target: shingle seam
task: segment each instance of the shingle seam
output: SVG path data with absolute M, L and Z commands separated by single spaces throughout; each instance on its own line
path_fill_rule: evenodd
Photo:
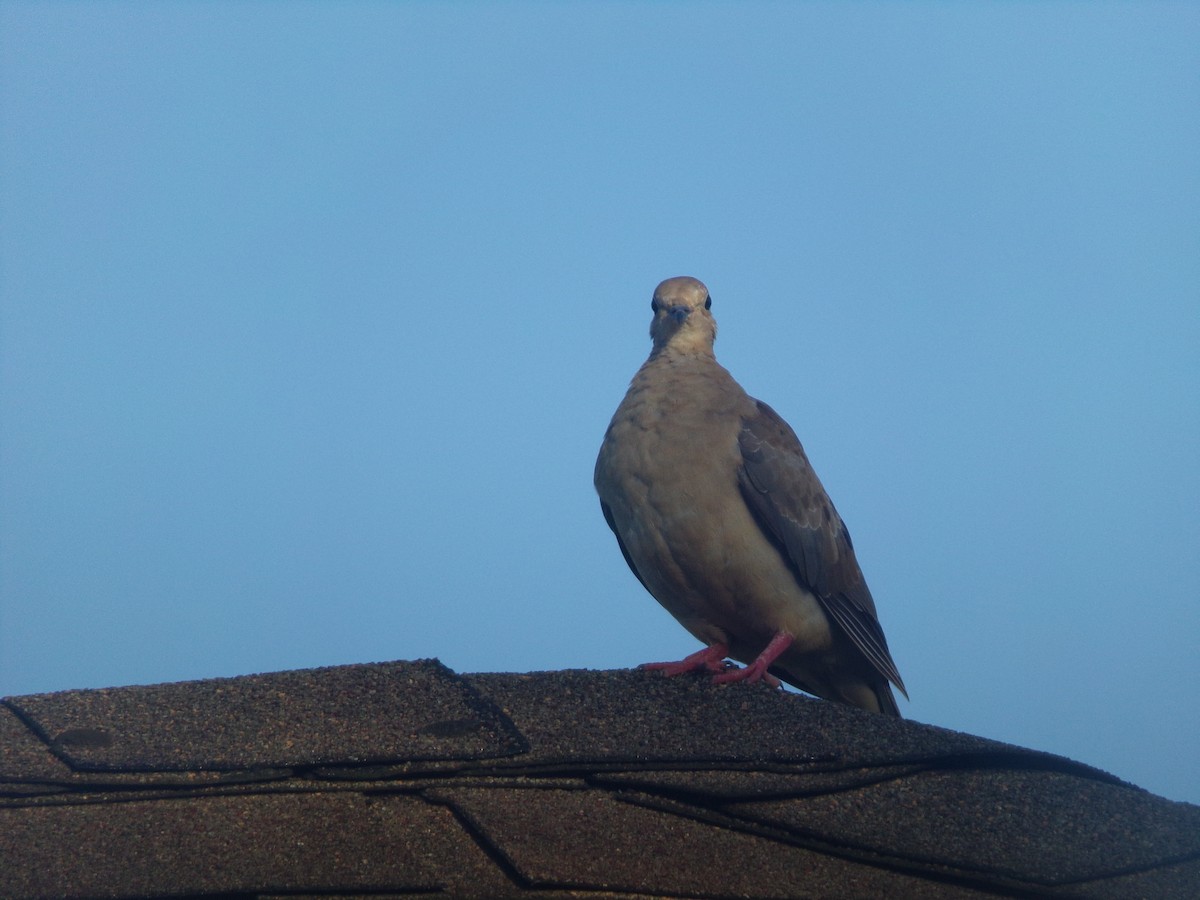
M 169 800 L 226 796 L 270 796 L 282 794 L 359 794 L 366 796 L 418 794 L 435 786 L 469 787 L 494 786 L 546 789 L 583 785 L 579 778 L 559 778 L 544 783 L 540 780 L 533 782 L 510 775 L 499 778 L 466 778 L 449 776 L 437 779 L 399 782 L 377 781 L 373 782 L 357 781 L 333 782 L 308 780 L 300 778 L 269 782 L 226 782 L 197 785 L 167 784 L 142 785 L 122 784 L 91 785 L 74 791 L 58 789 L 39 794 L 24 793 L 7 795 L 0 788 L 0 809 L 53 806 L 62 807 L 154 800 Z
M 704 772 L 710 771 L 729 772 L 762 772 L 803 775 L 842 771 L 847 767 L 819 764 L 734 760 L 711 756 L 681 757 L 651 761 L 631 755 L 627 757 L 607 757 L 603 759 L 581 759 L 522 763 L 516 760 L 491 760 L 463 765 L 462 771 L 477 774 L 501 773 L 513 770 L 542 774 L 590 772 L 642 772 L 671 771 Z M 868 766 L 854 766 L 856 770 Z
M 67 758 L 54 746 L 54 742 L 35 720 L 22 709 L 7 698 L 0 698 L 0 704 L 10 711 L 17 720 L 39 741 L 45 746 L 46 750 L 68 768 L 72 772 L 76 771 Z
M 191 796 L 292 793 L 359 792 L 366 794 L 415 793 L 432 787 L 497 785 L 547 789 L 567 784 L 592 786 L 604 790 L 614 789 L 604 777 L 604 772 L 626 773 L 642 771 L 625 765 L 609 769 L 592 766 L 575 766 L 458 768 L 415 773 L 411 772 L 382 775 L 377 772 L 359 777 L 329 777 L 326 767 L 221 772 L 219 778 L 198 782 L 181 780 L 179 772 L 169 772 L 164 780 L 127 780 L 104 773 L 84 773 L 73 781 L 22 780 L 11 783 L 45 788 L 44 793 L 33 795 L 26 793 L 5 794 L 0 782 L 0 807 L 39 805 L 61 805 Z M 759 768 L 751 766 L 740 768 L 709 766 L 703 768 L 671 767 L 664 764 L 646 768 L 663 773 L 705 771 L 726 774 L 731 771 L 759 772 Z M 681 797 L 707 798 L 705 791 L 675 791 Z
M 579 778 L 527 779 L 518 777 L 482 778 L 448 778 L 432 784 L 425 783 L 404 789 L 383 784 L 373 786 L 362 790 L 365 796 L 384 796 L 400 793 L 430 794 L 449 789 L 478 789 L 483 788 L 492 789 L 551 790 L 559 791 L 566 790 L 586 791 L 592 789 L 587 780 Z M 444 802 L 444 798 L 438 797 L 438 803 Z
M 473 684 L 469 678 L 449 668 L 438 659 L 433 659 L 434 663 L 446 671 L 470 698 L 469 706 L 479 717 L 481 721 L 494 722 L 511 739 L 514 750 L 504 756 L 520 756 L 530 752 L 530 743 L 508 713 L 496 702 L 488 698 Z
M 155 772 L 86 772 L 73 779 L 53 779 L 39 778 L 17 779 L 11 778 L 0 780 L 0 798 L 4 797 L 4 784 L 23 785 L 41 787 L 51 791 L 76 794 L 109 791 L 185 791 L 224 786 L 270 784 L 304 776 L 294 771 L 274 769 L 266 770 L 222 770 L 217 777 L 202 781 L 188 781 L 183 776 L 189 772 L 207 774 L 205 770 L 173 770 L 163 773 L 161 778 L 148 779 L 160 774 Z
M 945 884 L 992 892 L 1001 896 L 1018 897 L 1064 897 L 1060 886 L 1034 881 L 1016 873 L 952 866 L 940 860 L 895 855 L 868 845 L 834 840 L 820 832 L 765 823 L 712 808 L 694 806 L 654 794 L 630 791 L 615 791 L 610 794 L 620 801 L 689 818 L 736 832 L 755 835 L 816 853 L 914 877 Z
M 1120 878 L 1143 875 L 1200 861 L 1200 853 L 1187 853 L 1163 858 L 1152 863 L 1140 866 L 1130 866 L 1108 871 L 1099 876 L 1077 879 L 1064 880 L 1060 883 L 1064 886 L 1077 887 L 1083 887 L 1091 885 L 1103 885 L 1105 881 Z
M 605 772 L 596 772 L 588 781 L 598 788 L 613 790 L 639 788 L 648 793 L 674 797 L 684 802 L 694 801 L 719 803 L 800 799 L 832 796 L 904 780 L 913 775 L 929 771 L 924 766 L 910 765 L 899 771 L 861 779 L 852 783 L 810 788 L 766 790 L 757 789 L 740 793 L 735 791 L 714 791 L 699 787 L 694 788 L 657 783 L 651 780 L 638 780 L 635 776 L 642 770 L 621 770 L 620 774 L 631 774 L 630 779 L 619 779 L 607 778 Z M 715 768 L 709 771 L 721 774 L 729 772 L 730 768 Z M 795 773 L 798 778 L 815 773 L 810 772 Z M 764 769 L 746 770 L 756 774 Z M 698 770 L 664 770 L 693 772 Z M 869 766 L 860 769 L 839 771 L 861 771 Z
M 1130 789 L 1142 794 L 1149 794 L 1146 789 L 1136 786 L 1100 769 L 1062 757 L 1033 751 L 1013 752 L 988 750 L 967 752 L 928 757 L 923 760 L 911 760 L 924 766 L 926 771 L 994 771 L 1051 772 Z M 904 764 L 906 760 L 899 759 L 896 764 Z
M 462 771 L 496 771 L 508 768 L 518 768 L 530 771 L 747 771 L 805 775 L 906 767 L 922 771 L 959 770 L 1000 770 L 1056 772 L 1102 783 L 1131 788 L 1144 794 L 1148 791 L 1100 769 L 1056 755 L 1015 748 L 1011 751 L 999 749 L 944 753 L 900 755 L 879 760 L 849 761 L 843 757 L 825 756 L 791 760 L 777 759 L 739 759 L 710 754 L 649 760 L 635 755 L 570 759 L 540 762 L 523 762 L 519 756 L 461 761 Z
M 358 794 L 364 796 L 393 795 L 401 794 L 416 795 L 426 789 L 426 785 L 395 786 L 370 788 L 361 784 L 330 787 L 318 782 L 305 781 L 292 784 L 276 783 L 273 789 L 257 784 L 228 784 L 185 787 L 149 787 L 99 790 L 37 795 L 16 795 L 0 803 L 0 809 L 64 807 L 107 805 L 153 801 L 172 802 L 227 797 L 267 797 L 283 795 L 309 795 Z
M 586 887 L 578 883 L 541 878 L 532 878 L 522 873 L 517 864 L 499 845 L 490 838 L 486 826 L 475 818 L 469 810 L 458 804 L 453 796 L 438 796 L 438 788 L 424 792 L 428 801 L 446 807 L 483 852 L 488 855 L 512 882 L 516 886 L 533 895 L 542 895 L 548 891 L 566 891 L 571 896 L 588 896 L 593 894 L 604 897 L 614 896 L 658 898 L 672 900 L 727 900 L 727 894 L 695 892 L 679 893 L 633 891 L 627 887 L 617 888 L 601 885 Z M 584 785 L 577 785 L 568 789 L 584 791 L 589 789 Z
M 514 886 L 523 889 L 535 887 L 520 871 L 515 862 L 495 843 L 489 838 L 485 828 L 449 796 L 439 796 L 437 789 L 421 791 L 423 798 L 429 803 L 446 808 L 457 823 L 480 850 Z
M 598 788 L 611 789 L 616 785 L 604 777 L 607 773 L 624 775 L 701 772 L 793 775 L 797 777 L 846 772 L 849 768 L 748 762 L 735 765 L 699 759 L 693 761 L 640 763 L 635 760 L 527 765 L 461 762 L 444 767 L 401 767 L 381 773 L 379 766 L 331 766 L 327 764 L 293 767 L 211 771 L 203 769 L 121 773 L 81 772 L 71 779 L 6 779 L 0 782 L 0 798 L 4 798 L 3 783 L 45 788 L 46 792 L 69 797 L 88 793 L 171 794 L 218 791 L 229 787 L 282 785 L 290 781 L 305 781 L 322 791 L 322 785 L 345 785 L 346 790 L 369 790 L 367 784 L 383 785 L 380 790 L 407 790 L 413 785 L 461 780 L 465 783 L 486 779 L 530 779 L 587 778 Z M 1014 760 L 1006 755 L 968 754 L 953 758 L 941 758 L 904 764 L 904 772 L 893 766 L 854 766 L 860 772 L 875 768 L 892 770 L 851 784 L 809 789 L 754 792 L 754 799 L 832 796 L 870 786 L 898 781 L 917 773 L 949 771 L 1048 771 L 1087 778 L 1089 773 L 1036 760 Z M 730 802 L 739 796 L 700 789 L 676 788 L 648 782 L 639 785 L 650 793 L 673 796 L 687 803 L 689 799 Z M 182 777 L 187 771 L 215 775 L 212 780 L 199 783 L 185 781 Z M 1130 788 L 1145 794 L 1143 790 L 1109 776 L 1095 780 Z M 161 774 L 161 779 L 146 780 L 145 775 Z M 28 794 L 9 795 L 20 800 Z
M 1100 770 L 1053 756 L 1013 754 L 997 751 L 982 751 L 942 756 L 902 759 L 893 764 L 827 767 L 792 767 L 776 765 L 714 765 L 710 767 L 675 765 L 631 767 L 617 771 L 631 773 L 661 771 L 764 772 L 804 776 L 880 770 L 878 777 L 868 777 L 850 784 L 819 788 L 753 793 L 755 800 L 831 796 L 856 791 L 866 787 L 901 781 L 917 774 L 952 771 L 1013 772 L 1048 772 L 1130 789 L 1146 795 L 1145 790 Z M 670 790 L 679 796 L 716 797 L 726 800 L 732 799 L 732 795 L 714 793 L 699 789 L 689 792 L 685 787 Z M 591 767 L 596 776 L 598 786 L 603 783 L 604 772 L 614 770 Z

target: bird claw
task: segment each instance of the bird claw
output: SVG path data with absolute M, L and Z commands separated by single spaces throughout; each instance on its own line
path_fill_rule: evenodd
M 729 649 L 725 644 L 713 644 L 676 662 L 652 663 L 641 664 L 640 669 L 662 671 L 665 676 L 670 677 L 698 670 L 714 673 L 713 684 L 722 684 L 743 681 L 750 684 L 762 681 L 774 688 L 781 687 L 781 680 L 768 672 L 771 664 L 792 644 L 793 638 L 785 632 L 778 632 L 754 662 L 744 668 L 738 668 L 724 659 Z
M 689 672 L 700 670 L 716 673 L 726 672 L 727 666 L 724 659 L 727 652 L 727 646 L 720 644 L 714 644 L 675 662 L 662 662 L 642 664 L 639 668 L 645 670 L 660 671 L 667 677 L 672 677 Z
M 765 666 L 760 667 L 757 662 L 744 668 L 734 668 L 716 676 L 712 679 L 714 684 L 724 684 L 742 681 L 751 684 L 761 681 L 774 688 L 781 688 L 781 680 L 767 671 Z
M 773 687 L 780 687 L 781 681 L 769 673 L 768 669 L 775 660 L 791 646 L 793 638 L 785 632 L 778 632 L 755 660 L 745 668 L 723 673 L 714 677 L 714 683 L 721 684 L 742 681 L 749 683 L 755 683 L 761 680 Z

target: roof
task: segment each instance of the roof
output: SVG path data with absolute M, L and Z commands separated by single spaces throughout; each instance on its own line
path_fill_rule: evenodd
M 1069 759 L 755 685 L 714 686 L 704 679 L 631 671 L 567 671 L 527 674 L 457 674 L 435 660 L 337 667 L 171 684 L 12 697 L 0 703 L 0 895 L 7 898 L 322 895 L 785 897 L 1061 897 L 1200 897 L 1200 807 L 1168 801 Z

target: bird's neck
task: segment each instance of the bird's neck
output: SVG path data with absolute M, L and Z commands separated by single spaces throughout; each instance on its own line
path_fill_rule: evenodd
M 668 364 L 685 361 L 715 362 L 715 355 L 711 341 L 691 341 L 673 340 L 660 345 L 656 345 L 651 352 L 648 362 L 657 360 Z
M 680 381 L 684 384 L 698 380 L 704 382 L 722 381 L 730 377 L 726 371 L 716 360 L 711 347 L 682 349 L 671 344 L 660 348 L 655 348 L 639 370 L 634 380 L 635 384 L 646 383 L 648 379 L 663 379 L 668 382 Z

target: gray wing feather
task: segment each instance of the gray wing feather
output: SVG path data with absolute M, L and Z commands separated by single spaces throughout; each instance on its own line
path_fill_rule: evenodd
M 783 550 L 800 582 L 813 592 L 829 616 L 881 674 L 908 696 L 878 621 L 873 599 L 855 557 L 849 533 L 813 470 L 795 433 L 773 409 L 759 400 L 755 415 L 745 417 L 738 439 L 744 465 L 739 468 L 739 484 L 744 497 L 767 536 Z
M 639 573 L 616 527 L 615 522 L 610 509 L 607 504 L 601 501 L 602 512 L 606 522 L 612 531 L 618 542 L 619 548 L 627 564 L 632 572 L 645 589 L 649 590 L 642 577 Z

